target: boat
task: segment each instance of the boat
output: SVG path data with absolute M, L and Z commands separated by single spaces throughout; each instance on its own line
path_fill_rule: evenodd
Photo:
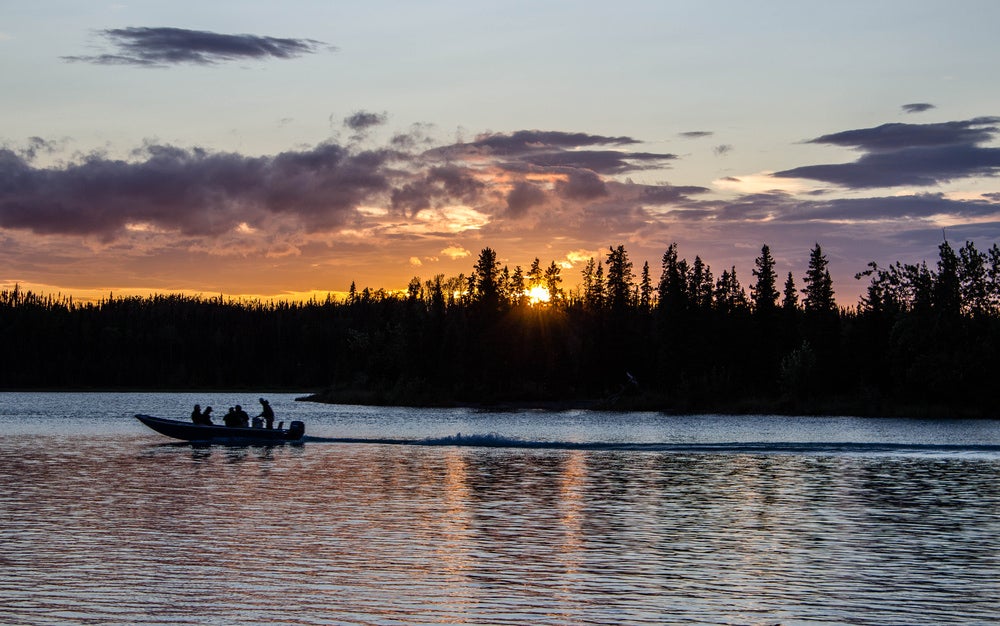
M 195 424 L 189 421 L 170 419 L 136 413 L 135 417 L 146 426 L 159 433 L 172 438 L 192 442 L 227 443 L 272 443 L 298 441 L 304 436 L 304 423 L 300 421 L 292 421 L 289 428 L 276 428 L 272 429 L 243 427 L 229 427 L 222 425 L 209 425 Z

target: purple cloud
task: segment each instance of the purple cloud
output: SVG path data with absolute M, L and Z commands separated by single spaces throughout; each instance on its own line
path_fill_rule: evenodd
M 525 215 L 530 208 L 546 203 L 547 196 L 546 192 L 541 188 L 529 182 L 523 181 L 514 185 L 513 189 L 508 193 L 506 198 L 508 213 L 511 217 L 519 217 Z
M 180 64 L 209 65 L 227 61 L 270 58 L 287 59 L 314 53 L 322 49 L 333 49 L 323 42 L 310 39 L 282 38 L 244 34 L 223 34 L 205 31 L 166 27 L 129 27 L 99 31 L 101 35 L 115 48 L 114 52 L 92 56 L 66 56 L 61 58 L 70 62 L 84 62 L 105 65 L 129 65 L 151 67 L 161 67 Z
M 364 131 L 372 127 L 378 126 L 386 123 L 388 119 L 388 114 L 384 112 L 382 113 L 376 113 L 365 111 L 359 111 L 343 119 L 343 125 L 354 131 Z
M 773 176 L 789 178 L 804 178 L 837 184 L 850 188 L 868 188 L 907 185 L 929 186 L 961 178 L 995 175 L 1000 167 L 1000 149 L 981 146 L 997 136 L 1000 117 L 982 117 L 969 120 L 921 125 L 896 123 L 821 136 L 808 142 L 855 148 L 865 152 L 858 160 L 852 163 L 805 166 L 777 172 Z
M 323 144 L 311 150 L 283 153 L 266 158 L 157 145 L 146 146 L 135 161 L 114 160 L 96 154 L 61 168 L 37 168 L 11 150 L 0 150 L 0 227 L 25 229 L 40 233 L 62 233 L 113 237 L 129 223 L 149 223 L 191 235 L 217 235 L 244 223 L 253 224 L 269 215 L 292 214 L 310 231 L 343 223 L 362 202 L 388 191 L 391 183 L 386 164 L 395 157 L 392 153 L 376 151 L 353 152 L 334 144 Z

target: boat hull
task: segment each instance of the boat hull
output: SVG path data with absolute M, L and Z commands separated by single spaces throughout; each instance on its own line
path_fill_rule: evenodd
M 304 426 L 302 422 L 292 422 L 291 427 L 287 429 L 274 429 L 231 427 L 219 425 L 202 425 L 189 422 L 139 414 L 134 416 L 146 426 L 165 436 L 184 441 L 195 442 L 230 443 L 258 443 L 298 441 L 304 436 Z

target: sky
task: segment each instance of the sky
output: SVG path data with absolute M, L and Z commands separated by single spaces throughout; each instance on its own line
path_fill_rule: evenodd
M 491 246 L 505 266 L 559 263 L 566 288 L 578 286 L 584 263 L 624 244 L 637 272 L 648 261 L 655 281 L 664 251 L 674 241 L 682 258 L 702 257 L 716 276 L 733 266 L 745 288 L 763 243 L 770 247 L 782 279 L 791 271 L 801 288 L 810 249 L 818 243 L 828 258 L 839 304 L 852 306 L 865 285 L 853 277 L 870 263 L 935 261 L 941 240 L 987 249 L 1000 239 L 1000 44 L 996 37 L 1000 3 L 989 1 L 648 1 L 589 2 L 326 1 L 98 2 L 0 0 L 0 289 L 23 288 L 87 300 L 125 294 L 178 293 L 268 298 L 301 298 L 346 292 L 350 285 L 402 290 L 412 278 L 469 274 L 482 248 Z

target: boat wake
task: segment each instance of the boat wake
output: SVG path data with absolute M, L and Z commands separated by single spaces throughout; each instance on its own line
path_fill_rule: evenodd
M 417 439 L 391 438 L 304 437 L 302 441 L 313 443 L 392 445 L 399 446 L 447 446 L 456 447 L 558 450 L 659 452 L 671 453 L 768 454 L 830 454 L 834 455 L 871 454 L 954 455 L 959 454 L 977 454 L 1000 455 L 1000 445 L 982 444 L 873 443 L 867 442 L 722 442 L 718 443 L 684 442 L 583 442 L 528 440 L 505 436 L 493 433 L 464 435 L 460 433 L 452 436 Z

